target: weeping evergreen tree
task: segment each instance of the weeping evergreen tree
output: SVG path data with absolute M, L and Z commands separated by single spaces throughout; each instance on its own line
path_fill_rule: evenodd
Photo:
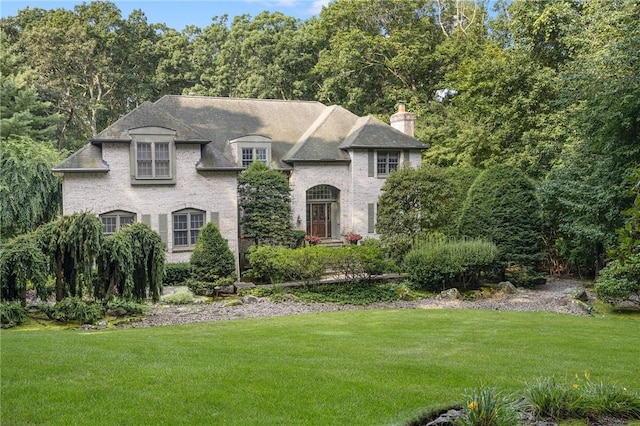
M 60 159 L 58 152 L 47 144 L 37 142 L 25 136 L 0 141 L 0 237 L 7 238 L 33 230 L 40 225 L 53 219 L 58 213 L 62 198 L 61 183 L 60 179 L 51 173 L 51 169 Z
M 99 300 L 108 301 L 112 295 L 123 295 L 130 292 L 134 285 L 133 280 L 133 274 L 134 268 L 132 250 L 129 235 L 120 230 L 105 239 L 101 252 L 97 260 L 98 279 L 94 288 L 94 297 Z
M 100 252 L 104 238 L 102 222 L 91 212 L 83 212 L 61 217 L 40 227 L 37 231 L 38 239 L 42 251 L 49 256 L 52 272 L 56 279 L 56 301 L 60 301 L 66 297 L 82 297 L 84 288 L 90 288 L 92 284 L 93 266 Z
M 8 241 L 2 248 L 0 255 L 0 296 L 3 301 L 11 301 L 20 300 L 24 305 L 26 301 L 27 282 L 31 282 L 40 298 L 44 300 L 47 296 L 46 291 L 46 282 L 48 265 L 46 256 L 42 252 L 38 246 L 34 232 L 18 236 Z
M 140 301 L 144 301 L 148 294 L 154 302 L 158 301 L 162 292 L 162 286 L 164 275 L 165 255 L 163 242 L 159 234 L 143 223 L 137 222 L 122 229 L 116 233 L 122 235 L 123 241 L 118 241 L 111 246 L 113 250 L 109 255 L 114 262 L 125 261 L 112 270 L 117 274 L 116 281 L 119 285 L 118 290 L 123 297 Z M 130 251 L 130 265 L 129 260 L 125 258 Z M 129 250 L 124 246 L 127 241 L 129 245 Z

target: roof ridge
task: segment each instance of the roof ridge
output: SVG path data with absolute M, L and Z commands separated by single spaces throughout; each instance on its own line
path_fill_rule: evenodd
M 297 152 L 301 150 L 308 140 L 310 136 L 314 134 L 327 120 L 333 113 L 337 108 L 336 104 L 335 105 L 327 106 L 325 108 L 312 124 L 301 136 L 291 149 L 283 156 L 283 161 L 293 157 Z
M 290 100 L 282 99 L 260 98 L 249 98 L 235 97 L 215 96 L 193 95 L 177 95 L 167 94 L 169 95 L 164 95 L 154 103 L 154 105 L 160 102 L 164 98 L 182 98 L 205 99 L 219 100 L 238 101 L 249 101 L 270 102 L 289 103 L 294 102 L 301 103 L 318 104 L 322 105 L 326 107 L 327 106 L 318 101 L 306 100 L 296 100 L 294 99 Z

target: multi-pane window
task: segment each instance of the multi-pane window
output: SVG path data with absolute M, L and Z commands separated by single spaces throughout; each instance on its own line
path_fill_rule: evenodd
M 170 155 L 170 144 L 167 142 L 137 142 L 136 149 L 136 174 L 137 178 L 171 178 Z
M 204 227 L 205 213 L 201 211 L 192 210 L 185 210 L 173 214 L 173 242 L 174 246 L 190 247 L 195 245 L 201 228 Z
M 261 162 L 267 165 L 267 148 L 249 147 L 241 149 L 241 159 L 243 167 L 247 167 L 255 161 Z
M 388 175 L 393 171 L 397 170 L 399 162 L 400 154 L 398 151 L 377 151 L 377 175 Z
M 109 235 L 114 233 L 120 229 L 128 225 L 132 224 L 135 220 L 135 216 L 133 213 L 125 212 L 111 212 L 99 216 L 103 226 L 103 230 L 105 234 Z

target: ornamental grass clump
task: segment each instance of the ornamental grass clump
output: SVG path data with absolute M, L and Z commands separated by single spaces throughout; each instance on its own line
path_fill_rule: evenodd
M 621 386 L 592 382 L 588 370 L 581 375 L 577 374 L 571 380 L 559 381 L 553 378 L 543 378 L 527 386 L 523 395 L 527 405 L 534 416 L 541 419 L 591 418 L 596 419 L 608 416 L 627 419 L 631 418 L 640 419 L 640 395 Z
M 456 426 L 512 426 L 520 423 L 521 415 L 521 405 L 517 402 L 493 388 L 482 388 L 472 390 L 466 397 L 466 403 L 462 413 L 456 422 Z
M 190 290 L 186 288 L 179 288 L 176 292 L 167 295 L 163 295 L 160 299 L 161 302 L 168 304 L 191 304 L 194 300 L 194 293 Z

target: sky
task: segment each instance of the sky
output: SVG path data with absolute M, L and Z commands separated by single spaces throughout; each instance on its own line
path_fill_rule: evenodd
M 328 4 L 330 0 L 186 0 L 181 1 L 169 0 L 110 0 L 120 9 L 122 18 L 126 18 L 133 10 L 140 9 L 146 14 L 148 24 L 165 23 L 168 27 L 181 31 L 188 25 L 194 25 L 200 28 L 205 28 L 211 24 L 211 17 L 228 14 L 230 23 L 236 15 L 249 14 L 253 17 L 265 10 L 272 12 L 279 11 L 286 15 L 305 20 L 319 14 L 322 6 Z M 62 8 L 72 10 L 76 4 L 83 4 L 82 0 L 75 1 L 39 0 L 0 0 L 0 15 L 4 17 L 17 15 L 18 11 L 27 8 L 57 9 Z M 90 4 L 90 0 L 85 1 Z

